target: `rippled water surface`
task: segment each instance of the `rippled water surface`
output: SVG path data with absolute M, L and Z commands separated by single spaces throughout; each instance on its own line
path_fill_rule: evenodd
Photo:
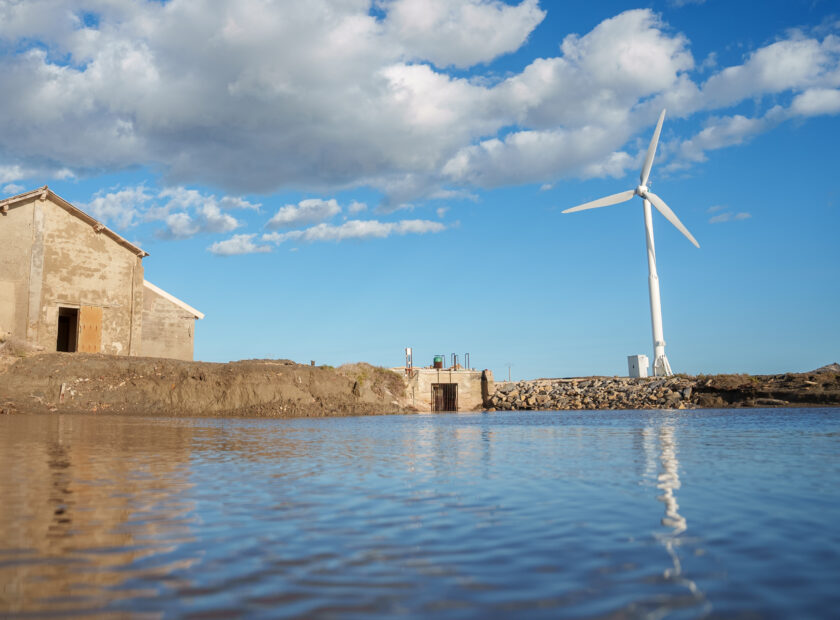
M 285 420 L 154 419 L 93 416 L 3 416 L 0 422 L 0 614 L 5 617 L 91 616 L 104 617 L 307 617 L 436 616 L 452 618 L 491 617 L 837 617 L 840 598 L 840 409 L 776 409 L 743 411 L 645 412 L 520 412 Z

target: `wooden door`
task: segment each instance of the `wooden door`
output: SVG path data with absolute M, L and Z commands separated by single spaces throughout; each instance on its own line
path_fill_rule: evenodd
M 102 307 L 81 306 L 79 313 L 79 323 L 78 352 L 97 353 L 101 352 L 102 328 Z

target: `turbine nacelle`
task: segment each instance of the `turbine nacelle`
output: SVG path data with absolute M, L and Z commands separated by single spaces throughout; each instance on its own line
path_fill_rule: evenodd
M 652 139 L 649 146 L 640 176 L 640 184 L 633 189 L 589 202 L 563 211 L 564 214 L 622 203 L 631 200 L 634 196 L 638 196 L 644 200 L 649 201 L 653 206 L 657 210 L 694 245 L 699 248 L 699 244 L 692 235 L 663 200 L 649 189 L 647 183 L 655 154 L 665 114 L 664 109 L 660 116 Z

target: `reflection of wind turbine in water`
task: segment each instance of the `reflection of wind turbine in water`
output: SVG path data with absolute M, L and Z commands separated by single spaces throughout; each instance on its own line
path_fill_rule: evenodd
M 674 491 L 681 488 L 679 473 L 679 462 L 677 458 L 677 444 L 674 434 L 674 426 L 664 423 L 659 430 L 660 459 L 662 470 L 657 477 L 657 488 L 663 492 L 656 498 L 665 505 L 665 513 L 660 523 L 671 530 L 655 536 L 662 542 L 673 563 L 673 568 L 669 568 L 664 571 L 664 577 L 671 579 L 687 588 L 698 602 L 703 601 L 707 612 L 712 607 L 694 581 L 683 576 L 681 563 L 677 551 L 680 541 L 680 537 L 687 529 L 687 521 L 679 512 L 679 507 Z M 653 452 L 653 446 L 646 441 L 646 451 Z M 669 610 L 664 608 L 660 617 L 666 615 Z M 650 470 L 652 465 L 652 457 L 648 463 Z
M 657 488 L 664 492 L 657 499 L 665 504 L 665 514 L 660 523 L 672 530 L 665 537 L 666 548 L 674 563 L 674 570 L 666 570 L 665 577 L 679 576 L 681 572 L 681 564 L 674 548 L 677 537 L 687 529 L 686 519 L 678 513 L 679 507 L 673 491 L 681 487 L 679 476 L 679 463 L 676 456 L 676 443 L 673 436 L 673 427 L 663 425 L 660 430 L 661 462 L 664 470 L 658 476 Z
M 679 464 L 676 455 L 676 443 L 673 436 L 673 426 L 663 426 L 660 430 L 661 460 L 663 467 L 663 472 L 658 477 L 657 488 L 662 489 L 663 493 L 658 499 L 666 504 L 666 515 L 662 520 L 662 524 L 673 529 L 673 536 L 678 535 L 687 529 L 687 523 L 684 517 L 679 514 L 679 506 L 674 495 L 674 490 L 681 487 L 678 470 Z

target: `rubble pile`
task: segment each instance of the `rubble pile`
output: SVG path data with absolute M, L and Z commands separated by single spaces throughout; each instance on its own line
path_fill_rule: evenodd
M 693 381 L 678 377 L 650 379 L 634 379 L 618 377 L 609 378 L 591 377 L 576 379 L 546 379 L 499 384 L 488 404 L 491 410 L 535 410 L 622 409 L 649 409 L 660 408 L 683 409 L 692 407 Z
M 703 408 L 812 406 L 840 406 L 840 365 L 831 364 L 807 373 L 788 373 L 772 375 L 753 375 L 739 374 L 699 376 L 680 375 L 664 378 L 591 377 L 535 380 L 496 383 L 494 392 L 484 403 L 489 410 L 569 410 L 592 409 L 674 409 Z

